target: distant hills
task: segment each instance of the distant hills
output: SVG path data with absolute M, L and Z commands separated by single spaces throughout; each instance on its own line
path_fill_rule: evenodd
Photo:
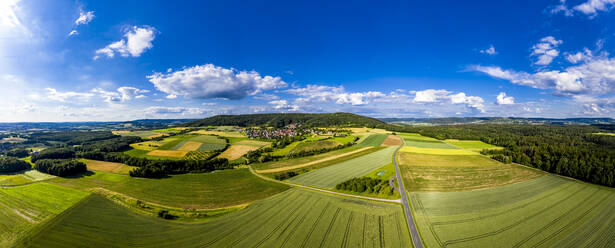
M 264 126 L 282 127 L 294 123 L 300 123 L 307 126 L 335 126 L 380 127 L 388 125 L 380 120 L 373 118 L 350 113 L 270 113 L 268 114 L 256 114 L 234 115 L 219 115 L 188 123 L 184 125 L 193 127 L 204 126 L 238 126 L 245 127 L 266 125 Z
M 443 125 L 466 124 L 551 124 L 555 125 L 592 124 L 615 124 L 615 119 L 609 118 L 565 118 L 561 119 L 553 118 L 529 118 L 507 117 L 449 117 L 447 118 L 381 118 L 382 121 L 388 123 L 396 123 L 412 125 Z

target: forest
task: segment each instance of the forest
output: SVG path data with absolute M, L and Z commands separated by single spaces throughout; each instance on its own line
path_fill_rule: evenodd
M 184 126 L 238 126 L 242 127 L 261 126 L 270 126 L 278 128 L 294 123 L 300 123 L 305 126 L 310 127 L 346 126 L 367 127 L 380 127 L 388 125 L 377 119 L 350 113 L 327 113 L 323 114 L 301 113 L 273 113 L 271 114 L 256 114 L 234 115 L 219 115 L 188 123 Z
M 39 171 L 45 173 L 57 176 L 67 176 L 76 174 L 86 172 L 87 170 L 86 164 L 75 159 L 41 159 L 36 162 L 34 168 Z
M 16 172 L 28 169 L 32 168 L 30 164 L 26 162 L 13 157 L 0 157 L 0 173 L 9 173 Z

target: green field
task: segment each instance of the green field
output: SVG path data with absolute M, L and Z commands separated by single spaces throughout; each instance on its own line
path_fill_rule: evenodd
M 0 175 L 0 186 L 11 186 L 22 185 L 34 182 L 46 180 L 56 177 L 51 175 L 40 172 L 32 169 L 32 170 L 21 171 L 21 172 L 9 174 Z
M 284 156 L 290 152 L 298 145 L 302 143 L 302 141 L 295 141 L 281 149 L 278 149 L 270 153 L 271 155 L 276 156 Z
M 162 220 L 158 218 L 138 215 L 97 195 L 93 195 L 49 224 L 39 229 L 37 234 L 23 240 L 20 246 L 29 247 L 232 247 L 411 247 L 403 212 L 399 205 L 380 203 L 336 197 L 325 194 L 298 189 L 292 189 L 251 205 L 245 209 L 208 222 L 196 224 L 184 224 Z
M 496 146 L 482 142 L 483 141 L 471 140 L 445 140 L 445 142 L 461 148 L 474 150 L 493 149 L 503 149 L 500 147 Z
M 463 149 L 459 149 L 437 148 L 427 148 L 412 146 L 404 146 L 401 150 L 402 152 L 417 153 L 423 154 L 440 155 L 478 155 L 478 153 L 469 150 Z
M 391 178 L 396 176 L 396 172 L 395 167 L 393 163 L 390 163 L 377 169 L 365 175 L 367 177 L 375 178 L 378 179 L 387 180 Z
M 197 149 L 200 151 L 211 151 L 220 150 L 226 147 L 226 141 L 220 137 L 209 135 L 198 135 L 196 136 L 192 135 L 188 135 L 184 136 L 182 134 L 181 140 L 171 147 L 166 144 L 158 148 L 162 150 L 177 150 L 183 146 L 187 142 L 198 142 L 203 144 Z M 169 149 L 165 148 L 170 147 Z
M 420 233 L 426 247 L 564 247 L 607 247 L 615 241 L 612 228 L 615 223 L 615 193 L 613 189 L 562 178 L 557 176 L 547 175 L 529 181 L 487 189 L 463 192 L 437 193 L 411 193 L 411 199 Z
M 89 193 L 79 191 L 41 182 L 39 183 L 16 187 L 6 188 L 0 188 L 0 247 L 11 247 L 13 242 L 17 239 L 27 234 L 35 225 L 51 218 L 65 210 L 84 197 Z
M 380 146 L 384 140 L 385 140 L 388 135 L 389 134 L 372 134 L 360 142 L 359 145 L 364 146 Z
M 401 137 L 405 140 L 422 141 L 429 141 L 442 142 L 434 138 L 423 136 L 417 133 L 398 133 L 397 135 Z
M 381 167 L 391 162 L 392 160 L 392 155 L 396 148 L 397 147 L 387 147 L 387 148 L 343 162 L 316 170 L 292 178 L 287 181 L 295 183 L 330 189 L 334 188 L 337 184 L 355 177 L 360 177 Z
M 125 175 L 98 172 L 74 178 L 58 178 L 48 181 L 55 184 L 83 190 L 100 187 L 146 201 L 171 207 L 204 209 L 228 207 L 252 202 L 286 190 L 288 186 L 266 181 L 252 175 L 248 169 L 238 169 L 236 170 L 225 170 L 208 173 L 175 175 L 162 179 L 155 179 L 135 178 Z
M 406 147 L 407 146 L 424 148 L 428 148 L 449 149 L 459 149 L 458 147 L 454 146 L 453 145 L 438 141 L 420 141 L 414 140 L 404 139 Z
M 117 135 L 124 136 L 138 136 L 136 137 L 146 138 L 154 136 L 158 136 L 163 134 L 163 132 L 155 131 L 131 131 L 127 132 L 121 131 L 122 132 L 117 132 Z

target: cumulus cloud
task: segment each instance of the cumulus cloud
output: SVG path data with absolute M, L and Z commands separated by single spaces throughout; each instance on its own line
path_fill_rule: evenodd
M 134 26 L 125 30 L 124 37 L 126 38 L 112 43 L 108 45 L 103 48 L 96 50 L 95 54 L 94 59 L 98 59 L 100 55 L 105 55 L 109 58 L 113 58 L 117 54 L 123 57 L 138 57 L 147 50 L 152 48 L 153 46 L 152 42 L 155 38 L 156 29 L 152 27 L 146 26 L 138 27 Z
M 100 88 L 95 88 L 90 92 L 97 94 L 105 99 L 105 102 L 111 103 L 114 102 L 122 102 L 130 100 L 134 98 L 142 98 L 146 96 L 141 94 L 146 93 L 150 90 L 142 90 L 137 88 L 131 87 L 121 87 L 114 91 L 106 91 Z
M 269 104 L 275 105 L 272 107 L 277 110 L 295 111 L 299 110 L 299 106 L 297 105 L 295 105 L 289 104 L 287 100 L 278 100 L 274 101 L 270 101 Z
M 453 92 L 446 90 L 442 89 L 438 90 L 434 89 L 429 89 L 421 91 L 411 91 L 414 95 L 413 103 L 437 103 L 460 104 L 465 104 L 467 107 L 478 110 L 480 112 L 485 112 L 485 108 L 483 104 L 484 100 L 480 97 L 476 96 L 467 96 L 464 92 L 460 92 L 456 94 L 452 94 Z
M 490 47 L 486 49 L 480 50 L 480 53 L 485 54 L 492 55 L 496 55 L 497 53 L 493 45 L 490 45 Z
M 560 0 L 560 4 L 553 7 L 550 11 L 553 14 L 562 13 L 566 16 L 568 17 L 573 16 L 573 11 L 567 7 L 566 2 L 566 0 Z
M 296 100 L 298 102 L 327 102 L 331 101 L 340 104 L 363 105 L 368 104 L 373 99 L 381 98 L 386 96 L 384 93 L 376 91 L 360 92 L 346 92 L 343 86 L 338 87 L 321 85 L 308 85 L 303 88 L 290 89 L 286 92 L 299 96 Z
M 241 71 L 231 68 L 229 69 L 209 64 L 186 68 L 182 70 L 168 73 L 155 73 L 146 77 L 159 90 L 171 96 L 182 96 L 195 99 L 204 99 L 219 98 L 236 100 L 245 98 L 246 96 L 258 94 L 264 91 L 287 87 L 287 84 L 280 77 L 266 76 L 261 76 L 257 71 Z
M 558 45 L 562 44 L 562 40 L 557 40 L 552 36 L 548 36 L 541 39 L 540 42 L 533 46 L 531 56 L 537 56 L 538 60 L 533 64 L 540 65 L 549 65 L 553 60 L 553 59 L 559 55 L 559 51 L 557 49 Z
M 87 24 L 92 21 L 95 16 L 94 13 L 94 11 L 85 11 L 81 10 L 80 13 L 79 17 L 75 20 L 75 25 L 82 25 Z
M 615 0 L 588 0 L 577 5 L 571 8 L 568 7 L 565 0 L 560 0 L 560 4 L 555 6 L 551 9 L 551 13 L 555 14 L 558 13 L 563 13 L 564 15 L 569 17 L 574 15 L 573 12 L 579 12 L 586 15 L 590 18 L 594 18 L 600 10 L 606 12 L 613 8 L 614 4 L 615 4 Z
M 62 102 L 66 102 L 67 100 L 76 98 L 79 99 L 88 99 L 93 96 L 95 95 L 91 93 L 82 93 L 70 91 L 66 92 L 60 92 L 53 88 L 46 88 L 47 95 L 46 95 L 48 99 Z
M 505 92 L 500 92 L 498 96 L 496 98 L 496 104 L 501 105 L 510 105 L 514 104 L 514 97 L 510 96 L 507 96 Z

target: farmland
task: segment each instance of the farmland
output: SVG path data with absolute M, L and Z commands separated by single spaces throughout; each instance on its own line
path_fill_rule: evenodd
M 499 147 L 485 143 L 481 141 L 469 140 L 445 140 L 445 142 L 464 149 L 468 149 L 472 150 L 479 151 L 483 149 L 501 149 L 503 148 Z
M 136 214 L 97 195 L 93 195 L 50 223 L 38 229 L 39 232 L 19 245 L 30 247 L 72 247 L 79 246 L 110 247 L 138 246 L 153 247 L 227 247 L 231 245 L 239 247 L 255 246 L 270 247 L 313 247 L 317 246 L 332 247 L 407 247 L 411 246 L 407 229 L 404 224 L 403 213 L 399 205 L 344 199 L 320 193 L 297 189 L 293 189 L 253 204 L 243 210 L 205 223 L 191 224 L 176 223 Z
M 520 246 L 563 247 L 602 246 L 614 241 L 610 227 L 615 219 L 612 209 L 615 205 L 615 192 L 611 189 L 549 175 L 510 185 L 474 191 L 442 193 L 411 193 L 411 198 L 416 218 L 424 242 L 427 247 L 441 247 L 446 246 L 459 247 Z
M 91 160 L 84 159 L 82 160 L 87 166 L 88 170 L 107 172 L 121 174 L 128 174 L 130 170 L 131 170 L 136 167 L 129 166 L 121 163 L 116 163 L 103 161 Z
M 384 141 L 387 138 L 388 134 L 383 134 L 379 133 L 377 134 L 373 134 L 369 136 L 360 142 L 359 144 L 363 146 L 380 146 Z
M 6 175 L 0 175 L 0 186 L 12 186 L 21 185 L 50 179 L 56 177 L 51 175 L 42 173 L 35 170 L 27 170 L 16 173 Z
M 147 141 L 130 145 L 135 149 L 124 152 L 127 154 L 137 157 L 142 157 L 154 159 L 159 158 L 179 159 L 194 151 L 198 151 L 211 152 L 224 149 L 227 145 L 225 140 L 217 136 L 207 135 L 184 134 L 168 137 L 160 141 Z M 194 153 L 187 157 L 190 158 L 194 158 L 207 156 L 204 154 Z
M 293 178 L 289 179 L 290 182 L 324 188 L 332 189 L 339 183 L 355 177 L 360 177 L 387 164 L 391 162 L 392 157 L 395 147 L 389 147 L 379 151 L 330 166 L 326 167 L 303 174 Z
M 220 208 L 249 203 L 283 191 L 287 186 L 265 181 L 254 176 L 246 169 L 218 171 L 211 173 L 174 175 L 164 179 L 151 179 L 133 178 L 129 176 L 102 172 L 94 172 L 90 175 L 86 175 L 76 178 L 57 178 L 49 182 L 54 184 L 82 190 L 100 187 L 108 190 L 118 192 L 139 199 L 154 203 L 172 207 L 193 208 Z
M 252 166 L 258 169 L 256 171 L 260 173 L 268 173 L 299 169 L 317 169 L 345 161 L 371 153 L 381 149 L 374 147 L 358 147 L 350 147 L 321 154 L 312 156 L 265 163 L 257 164 Z

